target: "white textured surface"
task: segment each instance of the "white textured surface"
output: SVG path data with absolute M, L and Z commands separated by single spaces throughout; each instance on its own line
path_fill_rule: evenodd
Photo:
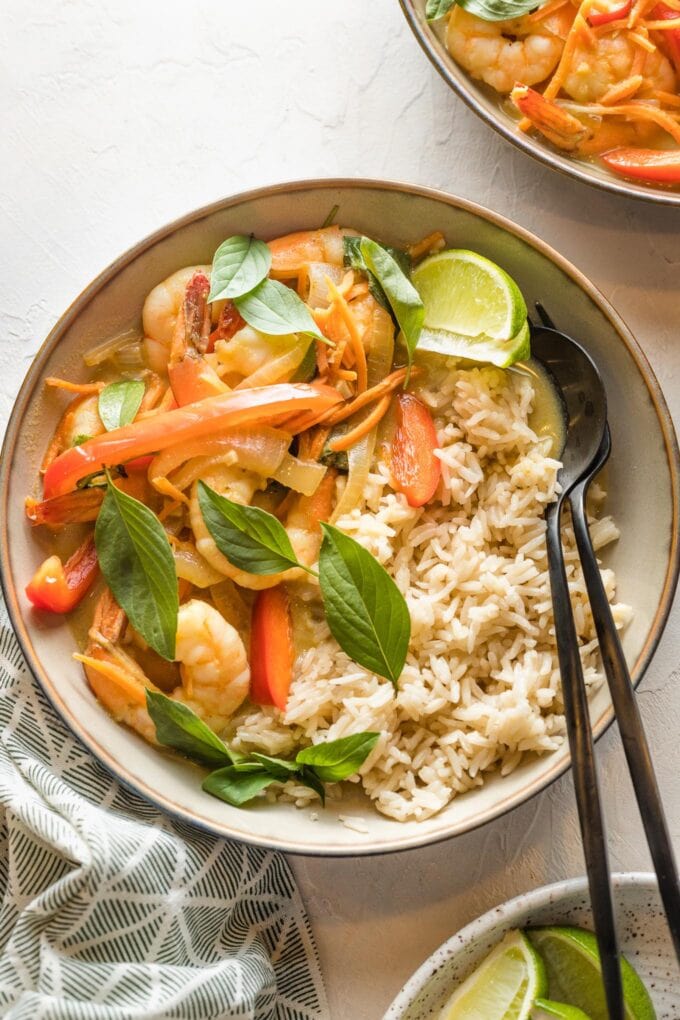
M 553 174 L 498 138 L 448 92 L 413 40 L 395 0 L 318 0 L 179 3 L 175 0 L 63 0 L 5 0 L 1 29 L 0 103 L 3 145 L 0 167 L 0 233 L 3 255 L 0 282 L 0 422 L 3 426 L 29 362 L 53 322 L 90 279 L 133 242 L 179 214 L 240 189 L 287 179 L 335 175 L 389 177 L 438 187 L 485 204 L 539 234 L 591 277 L 634 330 L 656 371 L 676 419 L 680 416 L 680 212 L 617 199 Z M 312 917 L 335 1020 L 377 1019 L 405 978 L 437 944 L 480 912 L 520 891 L 583 871 L 570 778 L 566 777 L 543 795 L 505 818 L 459 840 L 405 855 L 361 860 L 294 860 L 295 868 Z M 680 849 L 680 685 L 680 610 L 676 610 L 640 694 L 678 853 Z M 609 731 L 599 746 L 611 833 L 611 858 L 616 870 L 648 869 L 648 858 L 615 732 Z

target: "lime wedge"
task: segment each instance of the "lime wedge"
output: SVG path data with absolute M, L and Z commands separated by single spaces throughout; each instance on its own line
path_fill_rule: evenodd
M 505 342 L 498 341 L 484 334 L 474 337 L 470 337 L 441 330 L 430 330 L 424 327 L 418 342 L 418 349 L 440 354 L 449 357 L 463 358 L 478 362 L 490 363 L 499 367 L 507 367 L 519 361 L 526 361 L 530 356 L 530 333 L 526 320 L 516 336 Z
M 474 972 L 454 993 L 440 1014 L 440 1020 L 529 1020 L 531 1008 L 535 998 L 544 995 L 547 990 L 545 970 L 541 959 L 521 931 L 511 931 Z
M 511 364 L 522 347 L 517 340 L 527 326 L 527 307 L 518 286 L 502 268 L 484 257 L 471 251 L 451 249 L 431 256 L 419 264 L 413 271 L 412 280 L 423 301 L 425 309 L 424 327 L 419 347 L 455 356 L 487 361 L 500 365 Z M 451 337 L 452 350 L 443 350 L 447 334 Z M 507 350 L 490 358 L 499 344 Z M 470 344 L 470 353 L 461 353 L 466 341 Z M 435 335 L 437 340 L 429 339 L 429 344 L 438 343 L 437 348 L 428 345 L 428 337 Z
M 559 1020 L 591 1020 L 591 1018 L 579 1008 L 569 1005 L 545 999 L 537 999 L 534 1004 L 531 1014 L 531 1020 L 552 1020 L 552 1018 L 559 1018 Z
M 609 1020 L 601 976 L 600 961 L 596 938 L 593 933 L 574 927 L 547 927 L 531 930 L 527 933 L 544 960 L 548 976 L 550 995 L 561 1001 L 580 1008 L 593 1020 Z M 647 990 L 631 965 L 622 957 L 621 968 L 626 1020 L 656 1020 L 656 1014 Z

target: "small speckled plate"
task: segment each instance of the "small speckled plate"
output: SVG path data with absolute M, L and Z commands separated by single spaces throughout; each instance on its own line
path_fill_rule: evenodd
M 442 812 L 424 821 L 397 822 L 378 813 L 356 785 L 346 784 L 342 800 L 329 800 L 325 810 L 299 810 L 285 803 L 233 807 L 201 791 L 201 770 L 178 757 L 163 753 L 111 718 L 94 697 L 72 655 L 76 648 L 72 631 L 60 620 L 33 613 L 23 590 L 46 552 L 25 519 L 25 495 L 36 493 L 39 465 L 63 406 L 63 396 L 43 385 L 47 375 L 83 381 L 89 377 L 81 355 L 96 343 L 130 329 L 140 329 L 142 301 L 153 286 L 179 267 L 209 262 L 217 246 L 230 234 L 251 232 L 265 239 L 321 224 L 336 204 L 341 222 L 399 246 L 440 229 L 451 246 L 474 249 L 504 267 L 517 280 L 530 308 L 539 299 L 559 326 L 582 342 L 601 368 L 606 387 L 614 450 L 607 469 L 608 507 L 621 528 L 622 538 L 606 551 L 605 564 L 617 571 L 618 599 L 634 606 L 635 614 L 622 639 L 635 684 L 644 673 L 665 626 L 678 576 L 678 451 L 672 422 L 652 370 L 629 330 L 589 280 L 541 240 L 496 214 L 441 192 L 390 182 L 332 180 L 278 185 L 245 193 L 196 211 L 140 242 L 96 278 L 55 325 L 28 373 L 9 422 L 0 469 L 0 573 L 11 618 L 28 663 L 54 705 L 80 739 L 120 779 L 161 808 L 219 835 L 300 854 L 357 855 L 413 848 L 472 830 L 537 794 L 569 766 L 567 745 L 544 757 L 528 756 L 511 775 L 490 774 L 481 787 L 454 799 Z M 613 718 L 604 686 L 590 701 L 594 732 L 598 736 Z
M 458 984 L 464 980 L 511 929 L 542 925 L 574 925 L 594 930 L 586 877 L 546 886 L 519 896 L 489 911 L 446 941 L 426 960 L 405 985 L 385 1014 L 383 1020 L 434 1020 Z M 613 875 L 614 895 L 622 951 L 642 978 L 652 998 L 659 1020 L 677 1020 L 680 1016 L 680 972 L 666 925 L 655 877 L 650 874 L 633 873 Z

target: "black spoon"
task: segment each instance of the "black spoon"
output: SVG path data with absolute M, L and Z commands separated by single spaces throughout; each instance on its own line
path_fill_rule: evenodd
M 586 692 L 561 543 L 561 514 L 565 499 L 595 462 L 604 437 L 607 421 L 606 393 L 597 368 L 580 345 L 552 328 L 541 326 L 532 329 L 531 341 L 532 353 L 547 369 L 564 401 L 566 436 L 560 456 L 562 465 L 557 478 L 562 491 L 546 509 L 546 539 L 557 648 L 578 811 L 604 987 L 610 1020 L 624 1020 L 624 1005 L 608 856 Z

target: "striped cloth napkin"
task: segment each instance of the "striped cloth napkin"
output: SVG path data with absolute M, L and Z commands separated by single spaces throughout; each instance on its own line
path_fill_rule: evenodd
M 0 601 L 0 1016 L 14 1020 L 214 1020 L 239 1017 L 263 1020 L 327 1020 L 328 1012 L 315 946 L 306 914 L 285 858 L 266 851 L 216 839 L 192 827 L 171 820 L 119 784 L 74 739 L 40 691 L 27 668 Z

